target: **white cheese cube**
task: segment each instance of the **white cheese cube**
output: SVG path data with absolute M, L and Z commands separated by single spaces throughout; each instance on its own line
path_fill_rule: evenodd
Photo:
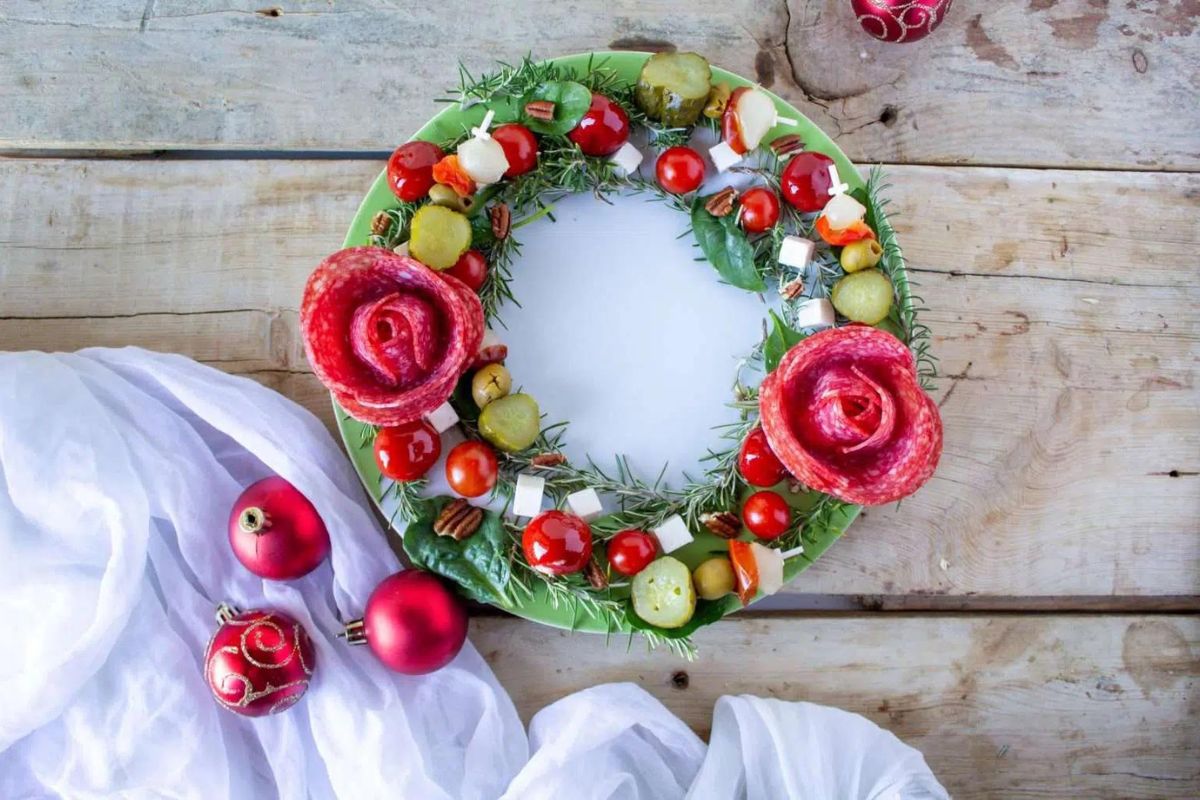
M 766 596 L 778 592 L 784 584 L 784 558 L 779 551 L 764 546 L 754 541 L 751 545 L 758 568 L 759 578 L 759 591 L 761 595 Z
M 623 171 L 626 175 L 634 173 L 640 165 L 643 159 L 642 153 L 633 145 L 629 142 L 625 142 L 610 158 L 610 161 L 619 169 Z
M 449 402 L 445 402 L 431 412 L 427 417 L 427 421 L 437 430 L 439 434 L 444 432 L 456 424 L 460 420 L 456 412 Z
M 816 248 L 815 243 L 807 239 L 792 235 L 787 235 L 782 242 L 778 259 L 779 263 L 802 271 L 812 259 Z
M 829 299 L 825 298 L 812 298 L 798 305 L 796 312 L 796 327 L 800 329 L 827 328 L 832 327 L 835 322 L 835 311 Z
M 503 343 L 497 334 L 492 329 L 485 329 L 480 346 L 480 352 L 491 347 L 502 345 Z
M 652 531 L 658 541 L 663 553 L 669 553 L 692 542 L 694 538 L 680 515 L 673 515 Z
M 567 504 L 573 513 L 588 522 L 600 516 L 603 512 L 601 501 L 597 492 L 592 488 L 588 488 L 568 495 L 566 499 Z
M 405 241 L 393 248 L 393 252 L 399 255 L 404 256 L 409 256 L 409 242 Z
M 534 517 L 541 513 L 545 487 L 545 478 L 525 473 L 521 473 L 517 476 L 512 507 L 512 512 L 519 517 Z
M 834 196 L 825 206 L 822 212 L 831 229 L 836 230 L 845 228 L 864 218 L 866 210 L 864 206 L 848 194 L 841 193 Z
M 737 164 L 743 160 L 743 155 L 739 154 L 730 147 L 728 143 L 723 141 L 708 150 L 710 158 L 714 166 L 718 172 L 724 172 Z

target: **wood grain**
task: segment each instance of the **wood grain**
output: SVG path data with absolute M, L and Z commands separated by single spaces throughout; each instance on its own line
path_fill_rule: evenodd
M 702 735 L 707 736 L 714 702 L 719 696 L 744 693 L 832 705 L 863 714 L 922 751 L 932 769 L 954 798 L 1185 798 L 1200 795 L 1200 768 L 1194 756 L 1200 733 L 1200 621 L 1194 617 L 946 615 L 869 617 L 851 616 L 732 618 L 699 632 L 700 657 L 690 665 L 664 653 L 628 655 L 622 642 L 606 646 L 603 637 L 568 633 L 509 619 L 474 619 L 470 636 L 512 695 L 523 718 L 579 688 L 612 681 L 632 681 L 645 688 Z
M 1200 403 L 1196 382 L 1200 317 L 1193 253 L 1200 238 L 1200 175 L 898 166 L 892 169 L 897 226 L 925 298 L 944 377 L 936 393 L 946 421 L 946 454 L 932 483 L 899 506 L 874 509 L 789 589 L 802 594 L 976 596 L 1194 596 L 1200 593 Z M 182 352 L 231 372 L 246 373 L 296 398 L 331 423 L 327 398 L 306 368 L 297 331 L 296 305 L 304 279 L 321 255 L 334 249 L 378 163 L 350 161 L 149 162 L 21 160 L 0 161 L 0 347 L 52 349 L 125 344 Z
M 0 148 L 131 151 L 183 148 L 302 150 L 384 150 L 416 129 L 435 109 L 434 96 L 452 83 L 457 59 L 476 71 L 529 52 L 545 56 L 599 49 L 692 49 L 779 92 L 833 135 L 853 160 L 917 163 L 993 164 L 1195 170 L 1200 166 L 1200 85 L 1197 81 L 1200 12 L 1190 0 L 1124 3 L 1092 0 L 980 4 L 953 8 L 940 29 L 921 43 L 898 46 L 877 42 L 860 31 L 846 0 L 756 0 L 572 3 L 532 0 L 516 15 L 504 4 L 465 2 L 379 4 L 365 0 L 298 0 L 268 4 L 255 0 L 108 0 L 85 4 L 48 4 L 33 0 L 8 0 L 0 14 Z

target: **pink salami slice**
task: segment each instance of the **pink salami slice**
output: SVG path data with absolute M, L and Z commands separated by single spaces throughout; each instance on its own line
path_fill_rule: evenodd
M 863 324 L 821 331 L 793 346 L 762 384 L 760 394 L 761 422 L 773 451 L 788 470 L 804 485 L 855 504 L 876 505 L 892 502 L 913 493 L 933 475 L 942 451 L 942 423 L 936 403 L 920 388 L 912 353 L 892 334 Z
M 342 250 L 326 258 L 308 278 L 299 315 L 306 352 L 314 371 L 348 413 L 357 419 L 376 425 L 397 425 L 422 418 L 446 400 L 480 348 L 485 318 L 477 295 L 458 279 L 432 270 L 416 260 L 380 248 L 358 247 Z

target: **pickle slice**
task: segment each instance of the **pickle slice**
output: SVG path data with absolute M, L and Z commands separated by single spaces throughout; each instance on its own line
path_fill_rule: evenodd
M 653 120 L 659 121 L 669 127 L 685 127 L 695 123 L 706 105 L 711 87 L 711 71 L 708 61 L 697 53 L 685 52 L 681 53 L 658 53 L 650 57 L 643 66 L 635 91 L 635 99 L 638 106 Z
M 470 223 L 463 214 L 440 205 L 428 204 L 417 210 L 412 219 L 409 246 L 410 255 L 435 270 L 444 270 L 453 266 L 470 245 L 472 234 Z
M 852 273 L 839 280 L 834 286 L 831 295 L 831 301 L 838 312 L 852 321 L 875 325 L 887 317 L 893 302 L 893 288 L 889 279 L 878 270 L 871 269 Z
M 686 565 L 673 557 L 665 556 L 656 560 L 634 577 L 631 588 L 632 601 L 635 613 L 646 622 L 662 628 L 678 628 L 690 621 L 695 611 L 696 597 L 691 575 Z
M 480 434 L 489 442 L 501 450 L 508 452 L 516 452 L 531 446 L 540 432 L 540 411 L 537 403 L 533 397 L 523 392 L 498 398 L 485 405 L 480 414 L 478 422 Z

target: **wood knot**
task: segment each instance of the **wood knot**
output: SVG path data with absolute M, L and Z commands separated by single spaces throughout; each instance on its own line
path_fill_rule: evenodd
M 672 674 L 671 678 L 672 686 L 676 689 L 681 690 L 685 690 L 689 687 L 690 681 L 688 673 L 682 669 Z

